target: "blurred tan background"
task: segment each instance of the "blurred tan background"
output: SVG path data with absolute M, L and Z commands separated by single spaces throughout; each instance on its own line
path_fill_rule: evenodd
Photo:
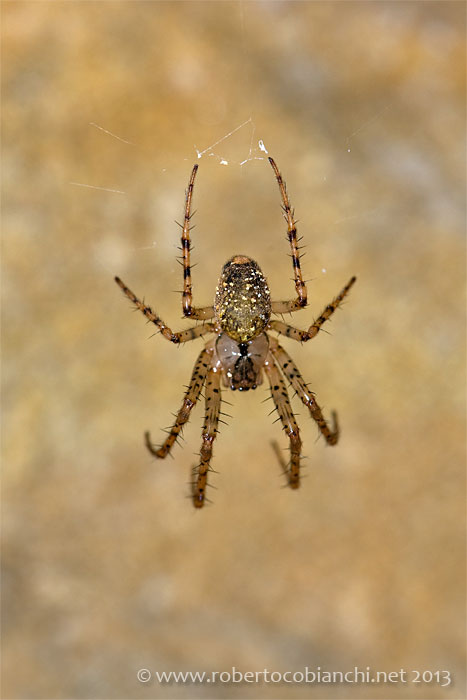
M 4 698 L 465 698 L 464 249 L 465 3 L 201 2 L 44 2 L 3 2 L 3 156 L 4 430 L 3 434 Z M 343 433 L 338 447 L 327 448 L 296 398 L 308 474 L 298 493 L 286 489 L 270 441 L 287 442 L 263 401 L 267 390 L 225 396 L 231 416 L 214 448 L 212 506 L 195 513 L 187 484 L 199 450 L 203 406 L 198 406 L 172 461 L 154 462 L 142 443 L 147 428 L 157 441 L 177 410 L 202 340 L 178 349 L 152 333 L 112 281 L 117 273 L 176 330 L 191 325 L 181 319 L 181 270 L 175 261 L 186 186 L 193 162 L 200 164 L 194 199 L 194 302 L 210 304 L 221 265 L 236 252 L 257 258 L 277 299 L 293 296 L 292 273 L 277 187 L 260 140 L 284 173 L 306 248 L 303 264 L 311 305 L 293 319 L 305 328 L 354 273 L 359 281 L 325 333 L 305 346 L 283 341 L 327 412 L 337 408 Z M 452 686 L 417 683 L 384 685 L 184 684 L 138 683 L 136 670 L 230 670 L 233 665 L 241 670 L 300 671 L 304 668 L 451 671 Z

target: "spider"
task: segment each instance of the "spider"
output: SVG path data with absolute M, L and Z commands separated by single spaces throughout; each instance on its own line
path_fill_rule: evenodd
M 271 319 L 271 314 L 293 313 L 307 306 L 307 289 L 302 277 L 295 219 L 289 201 L 284 182 L 274 160 L 269 158 L 279 187 L 293 266 L 296 298 L 289 301 L 272 302 L 267 282 L 258 264 L 246 255 L 235 255 L 224 264 L 216 290 L 213 307 L 194 307 L 190 263 L 190 229 L 192 196 L 198 165 L 194 164 L 186 193 L 184 221 L 181 240 L 184 286 L 182 296 L 183 315 L 202 323 L 183 331 L 173 332 L 151 308 L 142 301 L 116 276 L 115 280 L 125 294 L 167 340 L 178 345 L 208 334 L 214 334 L 199 354 L 181 407 L 164 443 L 159 447 L 152 445 L 149 432 L 145 432 L 145 443 L 151 454 L 161 459 L 166 457 L 177 440 L 205 386 L 205 411 L 199 464 L 195 469 L 192 493 L 194 506 L 199 509 L 204 505 L 214 441 L 218 433 L 221 402 L 221 385 L 232 390 L 247 391 L 261 385 L 264 373 L 269 381 L 272 398 L 284 431 L 289 438 L 290 462 L 283 465 L 290 488 L 297 489 L 300 485 L 300 457 L 302 444 L 298 427 L 287 392 L 285 378 L 306 407 L 329 445 L 335 445 L 339 437 L 337 414 L 332 412 L 332 428 L 326 421 L 313 393 L 303 379 L 296 365 L 275 337 L 268 335 L 271 330 L 297 341 L 306 342 L 315 337 L 323 325 L 341 304 L 356 280 L 355 275 L 323 311 L 307 330 L 300 330 L 280 320 Z

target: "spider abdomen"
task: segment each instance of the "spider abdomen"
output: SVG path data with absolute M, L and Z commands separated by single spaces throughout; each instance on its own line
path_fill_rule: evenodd
M 240 343 L 248 342 L 261 334 L 267 326 L 270 319 L 271 311 L 270 293 L 267 282 L 261 270 L 256 262 L 247 256 L 235 255 L 224 265 L 216 291 L 214 306 L 217 320 L 223 331 L 233 339 Z

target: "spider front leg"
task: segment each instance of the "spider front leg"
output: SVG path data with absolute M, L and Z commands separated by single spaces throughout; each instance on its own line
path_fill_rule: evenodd
M 291 208 L 286 189 L 285 184 L 274 160 L 270 156 L 269 161 L 275 174 L 279 187 L 283 204 L 284 215 L 287 222 L 287 237 L 290 244 L 292 261 L 294 273 L 295 287 L 297 294 L 297 299 L 290 301 L 272 302 L 272 313 L 285 313 L 299 310 L 307 305 L 307 289 L 302 277 L 297 237 L 296 222 L 294 219 L 294 213 Z
M 336 413 L 332 411 L 333 427 L 334 428 L 330 429 L 313 394 L 308 388 L 297 367 L 289 355 L 274 339 L 270 339 L 270 345 L 271 351 L 282 371 L 287 378 L 300 399 L 303 403 L 309 409 L 311 416 L 316 422 L 321 433 L 329 445 L 334 445 L 338 442 L 339 434 L 339 430 Z
M 296 489 L 300 486 L 300 467 L 301 441 L 299 433 L 299 429 L 292 410 L 285 383 L 282 377 L 271 353 L 269 354 L 264 368 L 270 384 L 272 397 L 283 427 L 290 441 L 290 453 L 291 457 L 289 470 L 287 470 L 288 482 L 291 488 Z
M 272 330 L 275 330 L 281 334 L 301 342 L 305 342 L 315 337 L 318 333 L 322 326 L 330 317 L 340 305 L 356 281 L 355 275 L 334 299 L 331 303 L 327 305 L 321 314 L 307 331 L 300 330 L 281 321 L 275 320 L 270 321 L 269 326 Z M 274 302 L 272 306 L 274 309 Z
M 191 245 L 190 236 L 191 204 L 195 178 L 199 166 L 195 164 L 192 171 L 188 187 L 186 193 L 184 223 L 182 231 L 181 245 L 183 264 L 184 287 L 182 295 L 182 307 L 184 316 L 193 318 L 199 320 L 204 320 L 213 318 L 214 314 L 213 306 L 196 308 L 192 306 L 192 299 L 193 301 L 191 274 L 190 257 Z
M 214 324 L 210 323 L 204 323 L 194 327 L 178 332 L 174 332 L 152 311 L 150 307 L 141 302 L 136 296 L 122 281 L 119 277 L 115 277 L 115 280 L 125 294 L 146 317 L 150 322 L 154 323 L 164 337 L 173 343 L 178 344 L 192 340 L 214 330 Z
M 206 379 L 209 363 L 209 353 L 203 348 L 196 362 L 188 388 L 186 392 L 182 406 L 170 431 L 168 436 L 163 444 L 160 448 L 155 448 L 151 442 L 149 432 L 145 432 L 145 442 L 148 449 L 154 456 L 161 459 L 165 458 L 176 441 L 183 427 L 189 419 L 191 411 L 195 405 L 198 399 Z
M 210 469 L 210 462 L 212 455 L 213 443 L 217 435 L 221 402 L 221 392 L 220 385 L 221 373 L 212 368 L 208 372 L 206 381 L 205 396 L 205 421 L 203 427 L 202 438 L 202 442 L 200 454 L 200 463 L 197 469 L 196 480 L 193 485 L 193 500 L 195 508 L 200 508 L 204 505 L 207 482 L 207 475 Z

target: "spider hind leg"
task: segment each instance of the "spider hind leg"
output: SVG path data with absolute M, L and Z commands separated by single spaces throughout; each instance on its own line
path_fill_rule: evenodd
M 188 187 L 186 191 L 185 204 L 184 223 L 182 229 L 181 247 L 182 253 L 183 274 L 184 286 L 182 297 L 182 308 L 184 316 L 200 320 L 212 319 L 214 315 L 214 307 L 201 307 L 197 308 L 192 305 L 193 301 L 193 292 L 191 274 L 192 267 L 190 260 L 191 245 L 190 234 L 190 222 L 193 215 L 191 211 L 191 205 L 196 174 L 199 166 L 195 164 L 192 170 Z
M 291 256 L 293 267 L 295 287 L 297 298 L 290 301 L 274 302 L 272 305 L 272 312 L 277 313 L 293 312 L 304 308 L 307 304 L 307 291 L 306 284 L 303 279 L 301 270 L 299 248 L 297 237 L 296 221 L 294 217 L 294 212 L 290 204 L 284 181 L 274 160 L 270 156 L 268 159 L 276 177 L 282 200 L 284 216 L 287 223 L 287 238 L 290 244 Z

